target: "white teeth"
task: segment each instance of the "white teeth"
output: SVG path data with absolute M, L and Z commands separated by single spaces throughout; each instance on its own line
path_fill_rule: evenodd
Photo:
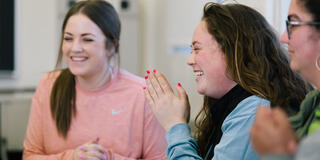
M 74 61 L 83 61 L 87 59 L 87 57 L 72 57 L 70 58 Z
M 198 76 L 202 76 L 203 74 L 203 72 L 195 72 L 195 75 Z

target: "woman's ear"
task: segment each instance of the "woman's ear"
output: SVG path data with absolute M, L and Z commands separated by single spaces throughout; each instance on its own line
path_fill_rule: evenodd
M 113 41 L 113 45 L 115 53 L 115 54 L 118 53 L 119 49 L 119 41 L 115 41 L 117 40 Z
M 109 58 L 113 57 L 116 53 L 116 50 L 114 45 L 109 45 L 107 49 L 107 57 Z
M 117 46 L 116 48 L 117 44 L 118 43 L 113 42 L 108 39 L 106 41 L 106 50 L 108 51 L 107 56 L 109 58 L 113 56 L 115 53 L 116 55 L 117 49 L 116 50 Z

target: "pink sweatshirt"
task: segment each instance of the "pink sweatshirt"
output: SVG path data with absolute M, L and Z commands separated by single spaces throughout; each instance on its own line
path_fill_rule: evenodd
M 156 160 L 165 159 L 165 153 L 167 146 L 165 138 L 165 132 L 154 117 L 143 93 L 144 80 L 124 70 L 120 70 L 119 74 L 115 74 L 112 80 L 107 84 L 99 89 L 91 90 L 87 90 L 76 84 L 76 102 L 77 112 L 76 117 L 72 119 L 72 123 L 66 139 L 58 135 L 55 122 L 52 118 L 49 104 L 51 89 L 55 80 L 60 72 L 48 73 L 44 77 L 40 82 L 32 101 L 32 104 L 24 146 L 23 160 L 60 160 L 65 159 L 72 160 L 73 151 L 77 147 L 83 144 L 96 139 L 98 137 L 100 138 L 99 143 L 100 144 L 113 152 L 113 159 L 152 159 Z

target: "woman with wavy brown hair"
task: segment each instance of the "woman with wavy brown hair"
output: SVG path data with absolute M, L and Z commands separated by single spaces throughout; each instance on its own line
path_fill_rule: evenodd
M 253 94 L 263 98 L 269 100 L 272 106 L 281 106 L 289 115 L 293 115 L 299 111 L 299 104 L 304 98 L 308 90 L 305 81 L 302 80 L 297 73 L 293 72 L 290 68 L 289 62 L 284 49 L 279 42 L 279 38 L 274 32 L 272 28 L 266 21 L 263 16 L 248 7 L 237 4 L 223 5 L 211 4 L 207 4 L 204 10 L 204 14 L 202 20 L 206 22 L 208 30 L 216 39 L 220 45 L 223 53 L 225 54 L 227 66 L 227 72 L 232 79 L 245 90 Z M 207 137 L 212 137 L 218 143 L 217 135 L 212 131 L 211 127 L 221 125 L 222 122 L 215 121 L 221 115 L 218 107 L 213 107 L 216 99 L 205 96 L 204 105 L 200 114 L 196 117 L 198 129 L 196 137 L 200 148 L 200 152 L 204 153 L 210 147 Z
M 147 87 L 145 93 L 157 119 L 167 132 L 168 151 L 166 156 L 170 159 L 182 158 L 199 159 L 220 159 L 227 160 L 242 159 L 249 160 L 259 158 L 253 150 L 250 141 L 249 132 L 255 116 L 255 111 L 260 105 L 273 106 L 279 105 L 291 115 L 299 111 L 299 105 L 309 89 L 305 81 L 290 69 L 286 54 L 272 28 L 261 14 L 249 7 L 239 4 L 229 4 L 223 5 L 215 3 L 207 3 L 204 8 L 202 20 L 194 32 L 192 43 L 192 52 L 187 63 L 192 66 L 196 75 L 197 87 L 198 92 L 204 95 L 204 104 L 196 119 L 196 125 L 198 129 L 195 136 L 196 142 L 190 135 L 189 128 L 186 123 L 189 115 L 189 104 L 187 96 L 181 84 L 177 85 L 178 96 L 174 95 L 170 86 L 163 75 L 159 72 L 148 74 Z

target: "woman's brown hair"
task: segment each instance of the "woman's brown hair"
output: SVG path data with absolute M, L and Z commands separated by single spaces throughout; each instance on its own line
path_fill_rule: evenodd
M 67 13 L 63 22 L 61 40 L 60 49 L 56 66 L 56 70 L 62 67 L 62 60 L 63 54 L 62 52 L 63 36 L 66 25 L 70 17 L 76 14 L 82 14 L 86 16 L 98 26 L 102 31 L 106 37 L 106 48 L 114 47 L 116 56 L 118 57 L 117 61 L 117 65 L 119 65 L 119 57 L 118 50 L 119 46 L 120 30 L 121 26 L 120 21 L 118 15 L 115 10 L 111 4 L 103 0 L 88 0 L 84 1 L 80 1 L 73 5 Z M 59 134 L 66 138 L 69 129 L 72 122 L 72 117 L 76 116 L 76 98 L 75 81 L 75 77 L 68 68 L 64 68 L 61 72 L 55 82 L 51 92 L 50 103 L 52 116 L 55 121 L 57 129 Z
M 313 21 L 316 22 L 320 22 L 320 1 L 318 0 L 297 0 L 296 3 L 298 3 L 298 4 L 303 6 L 312 16 Z M 314 25 L 314 26 L 320 33 L 320 25 Z
M 272 106 L 279 106 L 285 110 L 290 114 L 296 113 L 299 109 L 299 105 L 308 91 L 308 85 L 299 75 L 290 69 L 289 62 L 284 49 L 281 45 L 278 37 L 263 16 L 252 8 L 239 4 L 226 4 L 224 5 L 210 2 L 205 5 L 202 19 L 206 24 L 208 31 L 219 44 L 223 53 L 225 54 L 227 66 L 227 73 L 233 81 L 234 81 L 244 89 L 254 95 L 261 97 L 270 101 Z M 223 119 L 219 113 L 211 112 L 214 106 L 216 100 L 210 97 L 205 96 L 203 106 L 196 118 L 196 125 L 198 129 L 195 136 L 200 149 L 199 154 L 204 157 L 211 145 L 210 138 L 217 132 L 221 132 L 221 126 Z M 293 108 L 291 104 L 297 104 Z

